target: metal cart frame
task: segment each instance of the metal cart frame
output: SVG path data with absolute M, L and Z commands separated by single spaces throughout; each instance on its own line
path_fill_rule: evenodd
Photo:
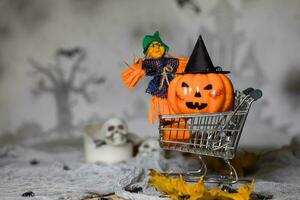
M 171 150 L 196 154 L 199 158 L 202 167 L 196 171 L 191 171 L 184 173 L 166 173 L 169 175 L 174 176 L 181 175 L 188 181 L 197 181 L 202 175 L 207 182 L 224 183 L 235 183 L 239 180 L 236 170 L 230 163 L 230 159 L 234 158 L 242 131 L 250 108 L 253 102 L 262 97 L 262 91 L 258 89 L 249 88 L 241 92 L 235 90 L 235 101 L 233 111 L 218 113 L 192 114 L 168 115 L 160 115 L 159 132 L 159 142 L 162 149 Z M 207 176 L 207 167 L 201 156 L 204 155 L 222 158 L 228 166 L 230 170 L 229 175 L 211 176 Z

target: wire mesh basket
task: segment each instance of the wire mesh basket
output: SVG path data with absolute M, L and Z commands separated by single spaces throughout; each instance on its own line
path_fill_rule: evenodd
M 187 176 L 189 181 L 190 179 L 198 177 L 195 175 L 206 175 L 207 168 L 201 156 L 204 155 L 222 158 L 228 166 L 230 170 L 229 176 L 218 177 L 207 179 L 210 182 L 234 182 L 238 181 L 238 177 L 236 171 L 230 162 L 230 159 L 234 158 L 242 131 L 250 108 L 253 102 L 261 98 L 262 94 L 261 90 L 257 89 L 249 88 L 242 92 L 236 91 L 235 94 L 235 104 L 232 111 L 219 113 L 193 114 L 167 115 L 160 115 L 159 132 L 160 137 L 159 139 L 160 145 L 162 149 L 171 150 L 190 153 L 197 154 L 203 166 L 197 171 L 184 173 L 183 176 Z

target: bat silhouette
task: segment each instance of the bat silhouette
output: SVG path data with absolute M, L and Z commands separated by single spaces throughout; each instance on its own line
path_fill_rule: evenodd
M 60 55 L 67 57 L 72 57 L 77 54 L 81 52 L 82 50 L 78 47 L 70 49 L 62 49 L 62 48 L 57 51 L 57 54 Z

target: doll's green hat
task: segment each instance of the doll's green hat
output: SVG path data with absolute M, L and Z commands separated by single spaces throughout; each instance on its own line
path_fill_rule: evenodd
M 159 42 L 165 49 L 167 52 L 169 49 L 169 48 L 161 39 L 159 35 L 159 32 L 157 31 L 152 35 L 146 35 L 143 40 L 143 53 L 146 54 L 148 48 L 151 43 L 155 41 Z

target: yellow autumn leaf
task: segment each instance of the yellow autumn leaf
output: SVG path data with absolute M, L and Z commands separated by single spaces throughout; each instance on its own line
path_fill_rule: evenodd
M 149 181 L 150 185 L 154 186 L 157 189 L 166 194 L 172 194 L 176 192 L 176 185 L 174 184 L 175 180 L 173 179 L 168 178 L 164 176 L 160 173 L 154 170 L 150 170 L 150 174 L 151 178 Z
M 244 184 L 243 183 L 237 191 L 237 193 L 229 193 L 222 190 L 218 188 L 211 189 L 210 192 L 210 193 L 218 199 L 222 199 L 224 198 L 232 200 L 250 200 L 250 196 L 254 189 L 254 178 L 249 186 L 248 186 Z
M 249 186 L 243 184 L 238 188 L 237 193 L 229 193 L 222 190 L 218 188 L 214 188 L 209 190 L 205 186 L 203 178 L 200 178 L 197 183 L 186 183 L 183 178 L 184 177 L 172 178 L 168 177 L 154 170 L 150 170 L 150 177 L 149 184 L 154 187 L 158 190 L 164 193 L 164 196 L 172 199 L 173 200 L 181 200 L 185 199 L 192 200 L 250 200 L 250 195 L 254 189 L 254 179 Z
M 206 188 L 204 184 L 203 178 L 202 178 L 196 183 L 191 184 L 187 184 L 182 177 L 175 178 L 171 178 L 167 177 L 160 173 L 154 170 L 150 170 L 150 177 L 149 183 L 154 187 L 165 194 L 165 196 L 170 198 L 174 200 L 185 199 L 195 200 L 200 199 L 206 199 L 208 200 L 213 199 L 209 193 L 208 193 Z

